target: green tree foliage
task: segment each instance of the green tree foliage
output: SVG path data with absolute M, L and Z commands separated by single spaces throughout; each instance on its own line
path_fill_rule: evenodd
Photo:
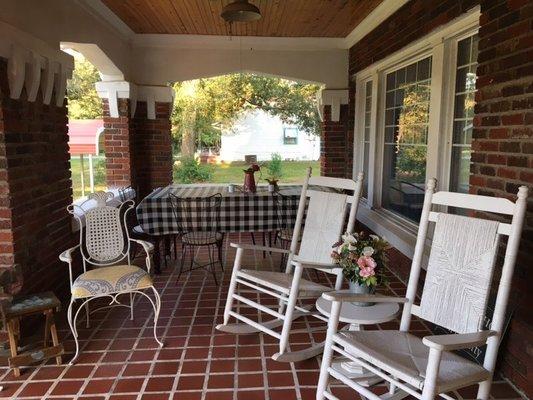
M 251 109 L 262 109 L 274 116 L 280 117 L 284 122 L 296 125 L 305 130 L 318 134 L 319 130 L 319 121 L 316 102 L 316 94 L 319 89 L 318 85 L 303 84 L 279 78 L 261 76 L 252 74 L 233 74 L 218 77 L 175 83 L 174 87 L 176 94 L 172 118 L 175 144 L 175 148 L 181 150 L 183 156 L 191 157 L 198 145 L 206 147 L 218 147 L 220 143 L 221 129 L 230 126 L 243 111 Z
M 73 73 L 72 79 L 68 81 L 67 87 L 68 109 L 69 119 L 94 119 L 102 117 L 102 104 L 101 100 L 98 96 L 95 87 L 95 83 L 101 80 L 97 69 L 87 60 L 81 54 L 75 56 L 75 67 Z

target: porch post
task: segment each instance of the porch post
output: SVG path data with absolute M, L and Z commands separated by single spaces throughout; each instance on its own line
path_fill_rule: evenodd
M 173 101 L 173 89 L 166 86 L 141 86 L 133 83 L 120 81 L 122 82 L 97 82 L 97 91 L 104 103 L 104 125 L 107 186 L 112 187 L 130 186 L 139 191 L 139 196 L 144 196 L 157 187 L 168 185 L 172 180 L 172 160 L 170 115 Z
M 31 36 L 17 31 L 14 37 L 5 36 L 1 38 L 13 46 L 0 46 L 0 270 L 5 271 L 16 263 L 20 265 L 23 273 L 23 293 L 53 289 L 60 297 L 68 287 L 68 273 L 59 264 L 58 253 L 73 243 L 71 219 L 65 208 L 72 203 L 71 175 L 69 163 L 67 109 L 64 99 L 66 81 L 73 69 L 73 61 L 71 57 Z
M 348 89 L 327 89 L 322 91 L 319 101 L 321 110 L 322 118 L 321 147 L 321 175 L 333 177 L 352 177 L 352 159 L 349 154 L 353 154 L 350 147 L 352 145 L 348 139 L 351 124 L 349 117 L 350 114 L 348 104 Z

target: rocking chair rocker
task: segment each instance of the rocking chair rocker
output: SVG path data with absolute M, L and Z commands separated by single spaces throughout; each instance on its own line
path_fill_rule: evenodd
M 216 327 L 221 331 L 236 334 L 246 334 L 263 332 L 279 340 L 279 352 L 272 356 L 275 361 L 292 362 L 308 359 L 322 352 L 323 343 L 300 351 L 288 351 L 289 337 L 293 320 L 301 316 L 313 316 L 323 321 L 328 321 L 321 313 L 311 311 L 312 306 L 298 305 L 298 301 L 304 299 L 317 299 L 322 293 L 333 290 L 330 287 L 302 278 L 303 268 L 309 268 L 335 275 L 335 289 L 340 289 L 342 282 L 342 270 L 331 263 L 332 245 L 339 239 L 345 225 L 345 217 L 348 204 L 351 204 L 347 227 L 348 233 L 353 231 L 359 201 L 362 189 L 363 173 L 359 173 L 357 181 L 348 179 L 321 177 L 311 177 L 311 171 L 309 167 L 301 193 L 296 221 L 292 235 L 290 249 L 240 244 L 230 244 L 237 250 L 224 313 L 223 323 Z M 287 258 L 285 272 L 243 269 L 241 264 L 244 251 L 262 251 L 285 254 Z M 275 310 L 244 296 L 245 291 L 238 292 L 238 284 L 279 300 L 279 307 Z M 257 322 L 233 310 L 235 300 L 275 318 L 265 322 Z M 322 187 L 328 191 L 309 188 L 310 185 Z M 234 318 L 239 322 L 229 324 L 230 317 Z M 282 325 L 281 333 L 273 330 Z M 343 194 L 344 191 L 353 191 L 352 195 Z M 301 237 L 298 254 L 297 249 Z M 305 209 L 308 202 L 307 214 Z
M 447 392 L 474 384 L 479 384 L 477 399 L 488 400 L 499 345 L 502 337 L 511 282 L 525 214 L 528 188 L 520 187 L 516 204 L 507 199 L 442 191 L 434 193 L 436 182 L 433 178 L 427 185 L 406 298 L 354 294 L 341 291 L 322 294 L 324 299 L 333 301 L 317 391 L 317 400 L 337 399 L 327 388 L 330 374 L 369 400 L 398 399 L 411 395 L 418 399 L 431 400 L 438 396 L 447 399 L 452 399 Z M 387 330 L 352 332 L 337 331 L 342 303 L 355 301 L 390 302 L 404 303 L 399 331 Z M 333 352 L 340 354 L 390 383 L 389 393 L 379 396 L 332 365 Z M 505 235 L 509 237 L 498 287 L 490 328 L 483 330 L 487 304 L 500 237 Z M 408 333 L 412 314 L 456 333 L 427 336 L 422 339 Z M 430 210 L 432 205 L 457 209 L 466 209 L 512 216 L 511 224 Z M 436 223 L 420 305 L 414 305 L 421 269 L 429 222 Z M 451 351 L 487 345 L 482 366 Z

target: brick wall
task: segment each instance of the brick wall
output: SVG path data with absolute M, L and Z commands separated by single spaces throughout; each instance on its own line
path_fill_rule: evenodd
M 119 117 L 115 118 L 109 116 L 109 107 L 107 99 L 103 99 L 103 106 L 104 138 L 105 145 L 106 167 L 106 183 L 109 188 L 131 186 L 136 188 L 133 152 L 133 121 L 130 115 L 130 103 L 128 99 L 119 99 L 118 102 Z
M 172 103 L 156 103 L 156 119 L 147 119 L 146 114 L 146 102 L 138 102 L 134 122 L 134 155 L 136 166 L 136 170 L 137 182 L 140 194 L 143 197 L 155 188 L 165 186 L 172 182 L 172 169 L 171 126 L 170 117 Z
M 412 0 L 405 5 L 350 49 L 350 76 L 414 41 L 421 38 L 439 26 L 448 23 L 477 4 L 481 5 L 478 77 L 474 125 L 475 124 L 472 159 L 471 192 L 494 196 L 505 196 L 514 200 L 518 186 L 522 184 L 533 185 L 533 2 L 526 0 L 446 0 L 434 1 Z M 528 350 L 532 334 L 530 312 L 532 279 L 527 270 L 531 264 L 531 254 L 533 250 L 533 208 L 530 203 L 525 232 L 520 251 L 513 287 L 512 306 L 515 310 L 502 350 L 498 368 L 532 398 L 533 392 L 529 377 L 533 370 L 532 356 Z M 406 278 L 410 265 L 409 260 L 398 251 L 392 251 L 391 257 L 400 268 L 398 272 Z M 348 134 L 344 145 L 350 151 L 353 147 L 353 137 Z M 355 110 L 353 87 L 350 98 L 350 111 Z M 346 175 L 351 177 L 351 169 L 345 168 Z M 353 154 L 347 154 L 346 159 L 352 158 Z
M 339 121 L 331 121 L 331 106 L 324 106 L 324 116 L 322 124 L 321 137 L 321 154 L 320 158 L 321 170 L 321 175 L 333 177 L 342 177 L 351 175 L 351 162 L 348 162 L 348 155 L 349 151 L 346 147 L 350 123 L 349 122 L 349 110 L 348 105 L 341 105 L 340 116 Z
M 7 76 L 7 61 L 0 58 L 0 257 L 0 268 L 8 267 L 15 263 L 21 264 L 24 272 L 23 292 L 32 292 L 40 290 L 53 290 L 59 295 L 63 294 L 68 287 L 68 269 L 58 259 L 59 252 L 72 245 L 74 237 L 71 230 L 71 219 L 65 208 L 72 202 L 67 127 L 67 110 L 65 106 L 56 107 L 53 97 L 50 105 L 43 105 L 40 92 L 35 102 L 28 102 L 24 90 L 19 100 L 10 100 Z
M 514 201 L 519 185 L 529 185 L 533 190 L 533 2 L 521 0 L 481 1 L 481 12 L 479 38 L 478 74 L 473 139 L 473 164 L 471 169 L 470 192 L 492 196 L 507 197 Z M 533 393 L 531 378 L 533 364 L 531 353 L 524 350 L 530 347 L 533 331 L 531 321 L 531 311 L 533 278 L 530 271 L 533 249 L 533 201 L 530 201 L 526 225 L 520 248 L 513 285 L 512 302 L 516 307 L 502 355 L 501 371 L 532 397 Z

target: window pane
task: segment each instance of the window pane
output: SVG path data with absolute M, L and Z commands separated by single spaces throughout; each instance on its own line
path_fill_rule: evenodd
M 450 190 L 460 192 L 467 193 L 469 189 L 470 162 L 472 133 L 472 122 L 474 113 L 475 97 L 474 99 L 475 90 L 477 59 L 478 36 L 476 34 L 458 42 L 458 47 L 456 65 L 456 74 L 455 95 L 454 114 L 450 176 Z
M 387 75 L 387 96 L 393 92 L 396 106 L 394 117 L 386 111 L 382 203 L 383 207 L 417 222 L 420 218 L 424 195 L 424 186 L 426 178 L 427 136 L 429 121 L 429 99 L 431 80 L 431 56 Z M 405 83 L 397 77 L 405 76 Z M 389 75 L 394 75 L 396 79 L 389 79 Z

